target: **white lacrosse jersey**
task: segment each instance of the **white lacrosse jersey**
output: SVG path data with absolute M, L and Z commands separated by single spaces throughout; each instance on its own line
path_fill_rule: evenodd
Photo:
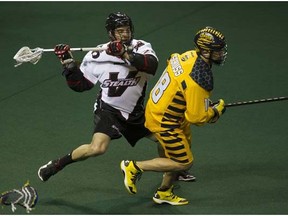
M 84 75 L 84 77 L 95 85 L 99 82 L 101 90 L 101 98 L 104 102 L 121 111 L 122 115 L 127 119 L 129 114 L 131 113 L 136 105 L 139 98 L 144 96 L 147 80 L 153 76 L 153 75 L 143 72 L 137 70 L 128 60 L 124 60 L 120 58 L 106 54 L 106 51 L 90 51 L 85 56 L 81 64 L 80 69 Z M 154 56 L 158 59 L 150 43 L 140 40 L 133 39 L 132 42 L 133 52 L 141 54 L 149 54 Z M 110 42 L 97 46 L 106 48 Z

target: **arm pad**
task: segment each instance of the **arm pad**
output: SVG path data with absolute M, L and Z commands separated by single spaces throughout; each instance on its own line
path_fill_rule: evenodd
M 88 90 L 90 90 L 94 85 L 93 83 L 86 79 L 81 71 L 75 62 L 74 61 L 70 63 L 65 65 L 64 70 L 62 74 L 65 76 L 67 84 L 73 90 L 77 92 L 82 92 Z
M 158 67 L 158 61 L 156 57 L 152 55 L 146 54 L 148 55 L 144 55 L 136 53 L 132 53 L 131 55 L 132 55 L 131 61 L 130 61 L 132 65 L 136 67 L 139 71 L 141 71 L 145 72 L 149 74 L 155 75 L 156 71 Z

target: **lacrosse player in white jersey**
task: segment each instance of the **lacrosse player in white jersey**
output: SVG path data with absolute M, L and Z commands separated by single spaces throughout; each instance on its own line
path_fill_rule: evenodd
M 101 155 L 105 153 L 111 140 L 124 136 L 131 146 L 134 146 L 138 140 L 150 134 L 150 131 L 144 127 L 145 118 L 144 113 L 144 98 L 148 79 L 155 75 L 158 65 L 158 59 L 150 43 L 142 40 L 133 39 L 134 27 L 131 18 L 124 13 L 118 12 L 109 14 L 105 26 L 109 36 L 110 42 L 97 46 L 107 49 L 104 51 L 91 51 L 86 54 L 80 66 L 76 62 L 71 54 L 69 45 L 63 44 L 56 45 L 54 50 L 64 68 L 63 75 L 65 76 L 68 86 L 75 91 L 80 92 L 92 89 L 95 84 L 99 83 L 101 89 L 96 100 L 94 108 L 94 131 L 91 143 L 81 145 L 70 153 L 60 158 L 50 161 L 39 168 L 38 175 L 41 181 L 46 181 L 69 164 L 89 158 Z

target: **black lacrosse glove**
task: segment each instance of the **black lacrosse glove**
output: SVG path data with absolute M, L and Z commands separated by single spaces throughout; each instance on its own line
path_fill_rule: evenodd
M 61 64 L 65 65 L 75 61 L 74 60 L 72 54 L 70 50 L 70 46 L 65 44 L 59 44 L 55 46 L 54 51 L 55 54 L 59 59 L 61 63 Z
M 126 46 L 120 41 L 113 41 L 108 44 L 108 49 L 106 51 L 107 54 L 110 55 L 120 57 L 122 57 L 127 50 L 126 51 Z

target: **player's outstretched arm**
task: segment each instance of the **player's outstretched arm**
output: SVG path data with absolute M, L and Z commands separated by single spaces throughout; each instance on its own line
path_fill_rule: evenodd
M 90 90 L 94 85 L 93 83 L 86 79 L 80 69 L 78 64 L 77 63 L 74 59 L 70 50 L 70 46 L 65 44 L 59 44 L 55 46 L 54 51 L 55 55 L 59 58 L 60 62 L 63 66 L 64 70 L 62 74 L 65 76 L 68 86 L 73 90 L 78 92 L 82 92 L 88 90 Z

